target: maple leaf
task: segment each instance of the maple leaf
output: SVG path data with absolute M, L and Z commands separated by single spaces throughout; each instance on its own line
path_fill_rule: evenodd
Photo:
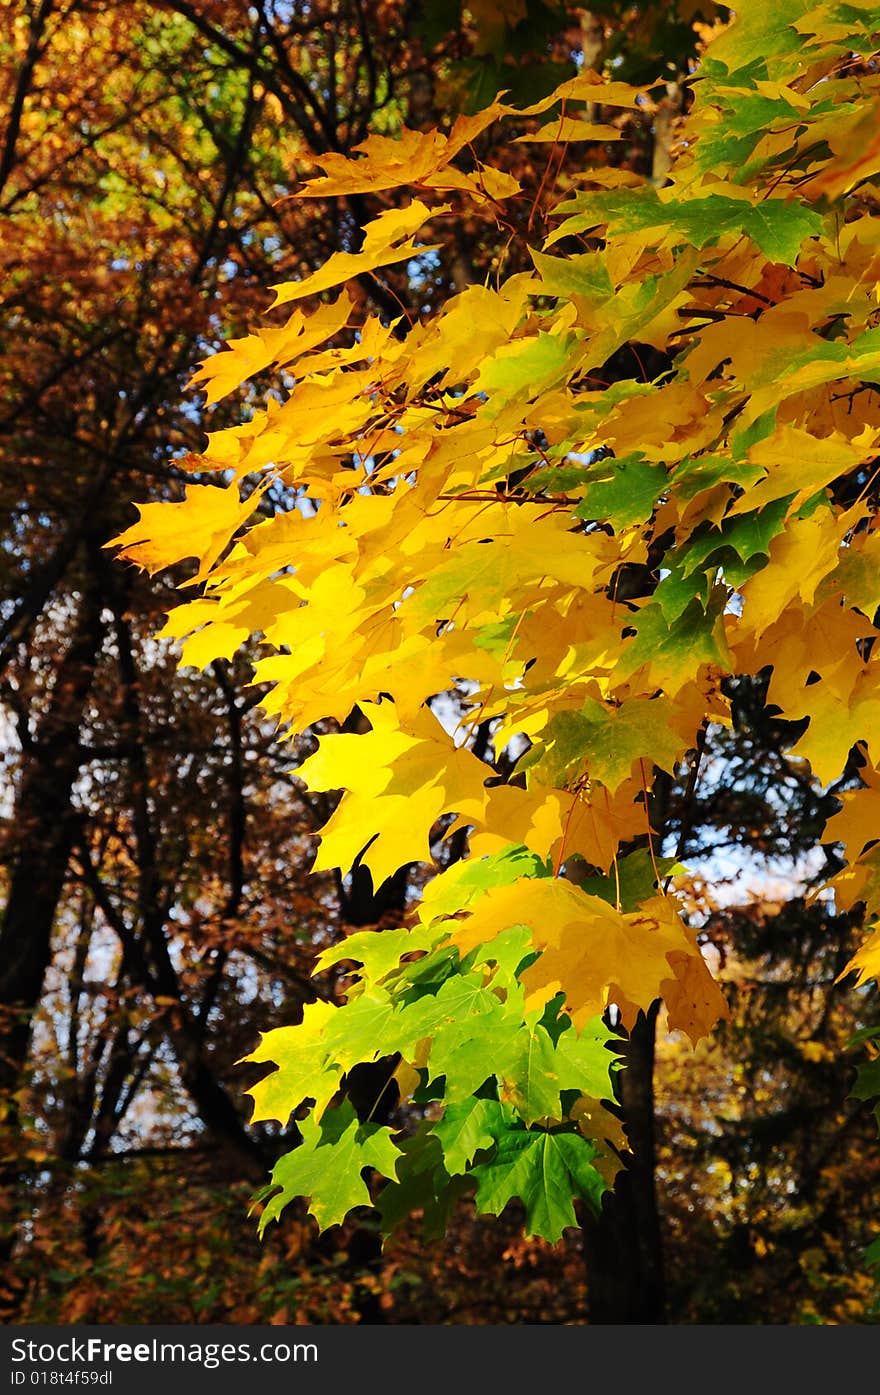
M 476 1207 L 479 1213 L 500 1215 L 510 1200 L 518 1197 L 526 1208 L 526 1233 L 540 1236 L 553 1243 L 559 1240 L 564 1229 L 578 1224 L 572 1204 L 572 1197 L 580 1197 L 596 1212 L 607 1185 L 594 1166 L 597 1150 L 579 1134 L 509 1128 L 495 1134 L 497 1151 L 492 1160 L 474 1167 L 471 1174 L 477 1182 Z
M 829 884 L 834 889 L 836 900 L 843 909 L 851 909 L 860 902 L 864 902 L 869 911 L 880 910 L 880 845 L 875 844 L 836 875 Z M 872 944 L 872 953 L 876 946 Z
M 465 1175 L 451 1176 L 446 1169 L 440 1140 L 429 1131 L 432 1125 L 423 1123 L 414 1136 L 401 1139 L 396 1178 L 386 1184 L 379 1195 L 378 1206 L 384 1234 L 390 1234 L 409 1220 L 413 1213 L 421 1213 L 422 1231 L 426 1240 L 437 1240 L 445 1234 L 458 1201 L 470 1190 L 472 1183 Z
M 826 822 L 822 842 L 839 841 L 844 844 L 850 858 L 858 857 L 866 845 L 877 837 L 877 830 L 880 825 L 880 775 L 876 769 L 868 766 L 859 771 L 866 788 L 842 792 L 838 797 L 842 805 L 841 809 Z
M 667 703 L 635 697 L 617 709 L 609 709 L 589 698 L 580 711 L 564 711 L 553 716 L 542 734 L 540 753 L 535 769 L 548 784 L 561 784 L 588 771 L 590 777 L 602 783 L 612 795 L 627 781 L 640 760 L 648 759 L 672 774 L 688 743 L 671 726 Z
M 431 880 L 425 888 L 419 908 L 420 919 L 428 923 L 438 917 L 446 917 L 465 910 L 477 899 L 492 887 L 508 885 L 523 877 L 540 875 L 543 869 L 539 858 L 522 845 L 506 846 L 498 853 L 480 858 L 468 859 L 453 864 Z
M 615 141 L 623 138 L 623 133 L 615 127 L 607 124 L 593 122 L 577 117 L 561 117 L 547 123 L 533 132 L 515 138 L 516 141 L 534 143 L 567 143 L 581 141 Z
M 565 258 L 548 256 L 534 249 L 530 249 L 531 258 L 539 274 L 543 293 L 559 297 L 585 297 L 591 302 L 604 302 L 614 294 L 614 285 L 605 262 L 598 253 L 576 254 Z
M 537 112 L 559 100 L 568 102 L 575 101 L 617 108 L 636 108 L 646 103 L 648 93 L 659 86 L 663 79 L 658 79 L 641 86 L 608 79 L 591 69 L 561 83 L 551 96 L 526 111 Z
M 636 911 L 625 914 L 597 896 L 587 895 L 567 881 L 554 878 L 522 881 L 488 890 L 452 934 L 463 952 L 491 941 L 504 930 L 516 925 L 530 926 L 532 943 L 541 952 L 536 962 L 526 967 L 520 977 L 526 992 L 526 1009 L 541 1007 L 560 991 L 565 995 L 566 1009 L 576 1026 L 583 1026 L 616 999 L 616 990 L 629 1003 L 645 1008 L 660 994 L 660 982 L 670 977 L 669 952 L 698 955 L 672 904 L 659 896 L 647 901 Z
M 352 960 L 361 966 L 362 975 L 374 983 L 379 983 L 397 968 L 402 955 L 431 949 L 445 933 L 443 929 L 425 925 L 420 927 L 389 929 L 381 931 L 360 931 L 348 936 L 337 944 L 324 949 L 318 957 L 317 966 L 320 972 L 345 960 Z
M 576 516 L 585 519 L 611 522 L 617 530 L 625 530 L 634 524 L 645 523 L 651 516 L 656 502 L 667 487 L 667 473 L 664 466 L 634 455 L 627 458 L 599 462 L 583 474 L 585 488 L 583 500 L 576 508 Z
M 326 171 L 326 175 L 308 181 L 299 197 L 319 197 L 329 195 L 375 192 L 405 184 L 427 187 L 449 187 L 440 171 L 446 171 L 451 160 L 508 109 L 497 102 L 477 114 L 458 116 L 447 137 L 436 129 L 422 132 L 404 128 L 397 138 L 373 134 L 354 148 L 355 159 L 330 152 L 321 156 L 318 162 Z M 473 189 L 479 193 L 479 182 L 474 180 Z M 520 187 L 513 180 L 511 193 Z
M 880 99 L 876 98 L 872 103 L 857 107 L 836 123 L 830 135 L 830 142 L 837 159 L 827 164 L 800 188 L 807 198 L 817 197 L 836 198 L 850 189 L 860 181 L 877 173 L 880 168 L 880 128 L 877 123 L 880 116 Z
M 850 605 L 859 609 L 869 619 L 873 618 L 880 603 L 880 533 L 863 532 L 848 541 L 841 551 L 832 581 L 842 591 Z
M 862 441 L 851 441 L 838 432 L 821 440 L 791 425 L 782 425 L 767 437 L 749 448 L 748 455 L 751 462 L 767 466 L 767 476 L 732 505 L 731 515 L 764 506 L 767 502 L 783 497 L 792 498 L 791 508 L 796 510 L 815 493 L 836 478 L 854 469 L 873 456 L 875 449 L 874 433 L 866 433 Z
M 362 1175 L 365 1168 L 375 1169 L 387 1177 L 393 1177 L 400 1153 L 391 1140 L 391 1130 L 383 1126 L 360 1123 L 350 1103 L 346 1102 L 324 1115 L 319 1124 L 312 1115 L 299 1125 L 303 1140 L 299 1147 L 284 1155 L 273 1168 L 269 1186 L 271 1193 L 260 1215 L 259 1232 L 263 1234 L 268 1224 L 277 1219 L 284 1207 L 297 1197 L 307 1197 L 312 1211 L 322 1228 L 341 1223 L 353 1208 L 372 1204 L 370 1194 Z
M 229 341 L 229 347 L 205 360 L 190 381 L 190 386 L 205 385 L 206 401 L 210 406 L 241 385 L 243 370 L 249 378 L 272 364 L 289 366 L 300 357 L 336 334 L 347 324 L 353 304 L 347 295 L 341 295 L 334 302 L 318 307 L 314 314 L 308 317 L 298 310 L 293 313 L 284 328 L 264 330 L 260 333 Z
M 666 958 L 674 973 L 674 978 L 661 981 L 660 987 L 667 1009 L 669 1027 L 673 1030 L 681 1028 L 695 1044 L 701 1037 L 709 1035 L 720 1019 L 730 1016 L 728 1004 L 718 984 L 711 974 L 701 954 L 671 951 Z
M 106 545 L 120 548 L 122 557 L 143 567 L 151 573 L 190 557 L 197 558 L 200 565 L 195 581 L 203 579 L 227 544 L 230 537 L 252 514 L 257 500 L 252 496 L 242 503 L 237 484 L 224 487 L 193 484 L 185 486 L 185 498 L 179 503 L 155 503 L 138 505 L 140 520 Z
M 607 1032 L 598 1018 L 578 1033 L 573 1027 L 563 1031 L 554 1043 L 547 1031 L 540 1023 L 527 1033 L 521 1032 L 515 1055 L 503 1073 L 502 1098 L 507 1099 L 515 1106 L 518 1115 L 527 1125 L 539 1120 L 558 1120 L 562 1118 L 561 1093 L 570 1090 L 596 1098 L 613 1099 L 610 1075 L 612 1059 L 606 1048 Z
M 380 214 L 366 230 L 361 251 L 354 253 L 341 251 L 333 254 L 319 270 L 297 282 L 286 282 L 270 287 L 277 293 L 273 308 L 337 286 L 364 272 L 412 259 L 418 255 L 436 249 L 437 244 L 419 245 L 410 236 L 430 218 L 446 212 L 449 206 L 431 210 L 419 200 L 413 200 L 406 210 L 390 209 Z
M 857 972 L 856 986 L 859 986 L 871 978 L 880 980 L 880 926 L 875 926 L 872 932 L 847 964 L 839 977 L 839 980 L 852 972 Z
M 471 1097 L 465 1101 L 446 1104 L 440 1120 L 432 1125 L 432 1134 L 441 1142 L 444 1164 L 450 1174 L 465 1174 L 479 1151 L 493 1149 L 498 1133 L 515 1117 L 512 1110 L 499 1101 L 478 1097 Z
M 529 396 L 554 385 L 562 379 L 568 366 L 572 345 L 570 340 L 562 336 L 539 332 L 536 336 L 519 338 L 498 348 L 484 360 L 473 386 L 473 392 L 488 394 L 493 415 L 499 413 L 509 401 L 521 398 L 526 389 Z
M 757 633 L 773 623 L 782 609 L 797 597 L 806 602 L 812 601 L 820 581 L 836 567 L 842 530 L 827 510 L 818 510 L 812 517 L 794 520 L 770 545 L 769 565 L 748 582 L 745 588 L 748 620 Z
M 402 1012 L 398 1037 L 404 1054 L 412 1053 L 417 1043 L 430 1038 L 427 1059 L 429 1079 L 445 1078 L 444 1097 L 451 1101 L 465 1099 L 479 1089 L 490 1076 L 510 1067 L 515 1058 L 521 1031 L 522 1008 L 511 995 L 503 1002 L 484 982 L 481 973 L 450 977 L 435 994 L 422 997 Z
M 730 667 L 726 636 L 719 620 L 720 604 L 703 606 L 699 598 L 695 596 L 678 615 L 668 621 L 658 593 L 657 598 L 643 607 L 627 627 L 631 633 L 616 665 L 616 676 L 623 683 L 646 670 L 653 685 L 664 690 L 669 697 L 677 696 L 686 685 L 694 682 L 694 673 L 704 665 L 722 672 Z
M 302 1021 L 298 1026 L 278 1028 L 263 1034 L 257 1048 L 242 1060 L 259 1064 L 271 1062 L 277 1067 L 249 1090 L 254 1102 L 251 1122 L 274 1119 L 286 1126 L 292 1112 L 307 1098 L 315 1100 L 315 1113 L 319 1118 L 338 1086 L 340 1071 L 332 1060 L 323 1032 L 337 1009 L 329 1003 L 320 1000 L 304 1007 Z
M 670 205 L 653 189 L 645 188 L 635 197 L 610 192 L 596 195 L 578 195 L 556 210 L 561 214 L 574 210 L 549 237 L 548 246 L 567 236 L 583 232 L 604 224 L 611 234 L 659 233 L 662 239 L 676 243 L 685 242 L 700 250 L 729 232 L 746 232 L 771 260 L 793 265 L 805 239 L 820 232 L 823 220 L 812 210 L 776 198 L 753 206 L 748 200 L 715 194 Z
M 362 704 L 362 710 L 374 727 L 367 735 L 344 734 L 323 736 L 318 751 L 299 766 L 297 775 L 309 788 L 322 790 L 345 787 L 350 793 L 322 829 L 320 846 L 314 865 L 315 870 L 340 866 L 347 870 L 359 855 L 372 872 L 377 887 L 404 862 L 430 861 L 429 831 L 441 814 L 459 809 L 464 802 L 481 806 L 486 796 L 484 781 L 489 771 L 469 751 L 454 747 L 431 717 L 415 723 L 411 733 L 397 724 L 392 704 Z

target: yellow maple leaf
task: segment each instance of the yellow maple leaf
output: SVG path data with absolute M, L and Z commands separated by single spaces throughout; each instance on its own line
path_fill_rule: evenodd
M 729 1006 L 718 984 L 711 974 L 701 953 L 695 947 L 690 953 L 674 950 L 666 956 L 675 978 L 662 980 L 660 987 L 666 1005 L 669 1029 L 685 1031 L 694 1045 L 700 1038 L 709 1034 L 720 1019 L 730 1017 Z
M 362 703 L 362 710 L 372 729 L 367 733 L 329 735 L 321 738 L 319 748 L 295 772 L 311 790 L 345 789 L 346 794 L 322 830 L 314 869 L 349 868 L 368 843 L 362 859 L 377 886 L 405 863 L 430 861 L 429 832 L 441 814 L 459 811 L 463 803 L 480 804 L 487 797 L 484 782 L 491 771 L 466 749 L 456 747 L 429 713 L 418 715 L 402 729 L 393 703 Z
M 849 440 L 839 432 L 823 438 L 816 438 L 806 431 L 783 423 L 770 435 L 749 449 L 748 458 L 752 463 L 765 466 L 768 472 L 765 478 L 742 495 L 729 510 L 730 515 L 753 511 L 776 499 L 792 495 L 792 509 L 797 509 L 815 493 L 837 478 L 856 468 L 874 456 L 876 448 L 876 434 L 869 430 L 857 440 Z
M 578 1027 L 614 1002 L 620 1008 L 624 1025 L 631 1026 L 638 1009 L 646 1010 L 662 994 L 661 985 L 670 975 L 669 953 L 693 954 L 693 947 L 673 904 L 660 896 L 646 903 L 636 912 L 623 914 L 601 901 L 590 909 L 589 917 L 563 924 L 550 924 L 538 934 L 543 954 L 522 976 L 527 1008 L 547 1001 L 558 991 L 565 993 L 567 1010 Z
M 204 385 L 207 405 L 212 405 L 241 385 L 243 379 L 249 378 L 273 364 L 288 366 L 301 356 L 339 332 L 347 322 L 353 306 L 349 295 L 341 295 L 332 303 L 320 306 L 312 316 L 305 316 L 301 310 L 295 310 L 283 328 L 267 329 L 244 338 L 229 340 L 227 349 L 204 361 L 190 381 L 190 386 Z
M 578 101 L 603 106 L 634 109 L 641 107 L 652 108 L 647 94 L 665 81 L 659 78 L 642 86 L 637 86 L 619 81 L 607 80 L 591 69 L 564 82 L 555 91 L 550 100 Z
M 561 990 L 566 996 L 566 1008 L 578 1028 L 605 1009 L 609 1002 L 622 1002 L 646 1009 L 660 994 L 660 982 L 671 977 L 667 953 L 697 953 L 671 902 L 657 896 L 636 912 L 624 914 L 599 897 L 586 894 L 564 878 L 525 879 L 486 892 L 452 934 L 462 953 L 489 941 L 511 926 L 523 924 L 531 928 L 533 944 L 542 954 L 522 975 L 527 1010 L 539 1008 Z
M 432 210 L 419 200 L 414 200 L 404 209 L 390 209 L 380 214 L 366 229 L 362 249 L 356 253 L 341 251 L 335 253 L 315 272 L 299 281 L 280 283 L 270 287 L 276 294 L 273 308 L 337 286 L 363 273 L 410 259 L 436 249 L 439 244 L 419 245 L 411 237 L 428 219 L 447 212 L 449 205 Z
M 848 963 L 836 981 L 839 981 L 851 972 L 857 972 L 856 987 L 860 986 L 868 980 L 872 978 L 880 980 L 880 924 L 875 923 L 871 933 Z
M 591 122 L 577 117 L 562 117 L 547 123 L 534 132 L 515 137 L 515 142 L 544 143 L 566 143 L 582 141 L 600 141 L 604 142 L 621 140 L 624 134 L 615 127 L 607 124 Z
M 138 505 L 140 519 L 106 545 L 120 549 L 120 555 L 151 573 L 193 556 L 200 563 L 195 581 L 204 579 L 237 530 L 253 512 L 258 496 L 252 493 L 243 503 L 237 483 L 233 482 L 225 487 L 193 484 L 185 486 L 185 498 L 179 502 L 163 502 Z
M 776 620 L 783 609 L 798 598 L 807 604 L 812 601 L 819 583 L 837 565 L 839 548 L 844 529 L 828 509 L 820 509 L 808 518 L 792 520 L 770 543 L 769 564 L 744 584 L 745 600 L 744 618 L 749 627 L 759 634 Z
M 507 108 L 497 101 L 475 115 L 458 116 L 448 136 L 435 129 L 424 132 L 403 128 L 399 136 L 394 138 L 374 134 L 354 148 L 353 158 L 334 153 L 323 154 L 317 162 L 327 173 L 308 181 L 298 196 L 304 198 L 344 194 L 374 192 L 405 185 L 410 187 L 424 185 L 484 130 L 506 112 Z
M 851 860 L 858 857 L 867 843 L 874 841 L 880 833 L 880 773 L 873 766 L 865 766 L 858 772 L 866 788 L 841 792 L 837 797 L 842 801 L 842 809 L 826 821 L 822 842 L 838 841 L 843 843 Z
M 878 688 L 876 665 L 866 667 L 859 665 L 855 682 L 848 699 L 841 697 L 834 684 L 825 681 L 811 684 L 806 688 L 801 706 L 810 717 L 810 725 L 792 750 L 792 754 L 807 757 L 815 774 L 827 785 L 842 773 L 850 749 L 860 741 L 869 743 L 874 759 L 880 757 L 880 691 Z
M 323 1034 L 338 1009 L 332 1004 L 321 999 L 304 1007 L 300 1025 L 277 1028 L 262 1034 L 258 1046 L 242 1060 L 259 1064 L 272 1063 L 277 1067 L 248 1090 L 254 1102 L 251 1123 L 274 1119 L 286 1126 L 292 1112 L 306 1097 L 315 1099 L 315 1115 L 320 1117 L 338 1087 L 340 1071 L 333 1071 Z
M 800 185 L 800 195 L 806 197 L 825 197 L 832 200 L 854 187 L 859 182 L 880 171 L 880 98 L 876 98 L 870 106 L 855 104 L 851 113 L 836 114 L 828 125 L 827 138 L 836 158 L 832 161 L 826 161 L 812 177 Z

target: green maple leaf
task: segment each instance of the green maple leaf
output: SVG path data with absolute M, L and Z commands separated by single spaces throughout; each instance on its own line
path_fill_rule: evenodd
M 451 1176 L 445 1167 L 441 1142 L 431 1130 L 435 1127 L 427 1122 L 421 1124 L 414 1136 L 401 1140 L 396 1176 L 383 1187 L 377 1202 L 383 1235 L 389 1235 L 416 1212 L 421 1212 L 423 1236 L 427 1240 L 439 1239 L 446 1233 L 454 1207 L 459 1198 L 471 1188 L 470 1180 L 464 1175 Z
M 493 938 L 490 942 L 471 951 L 466 962 L 474 967 L 481 964 L 493 965 L 495 970 L 492 979 L 493 987 L 502 989 L 505 993 L 510 990 L 517 973 L 522 971 L 527 959 L 531 962 L 536 956 L 529 926 L 520 925 L 509 927 Z
M 447 978 L 436 992 L 421 996 L 407 1005 L 400 1015 L 403 1023 L 402 1031 L 409 1040 L 417 1041 L 426 1036 L 433 1036 L 442 1029 L 457 1023 L 470 1016 L 492 1015 L 503 1006 L 500 999 L 484 982 L 484 975 L 480 973 L 458 973 Z
M 768 199 L 751 207 L 742 219 L 741 225 L 760 249 L 773 261 L 794 267 L 803 242 L 808 238 L 818 235 L 822 228 L 822 219 L 820 215 L 802 205 L 779 199 Z M 731 221 L 735 224 L 737 215 L 731 214 Z
M 726 520 L 720 529 L 711 526 L 681 549 L 669 562 L 685 579 L 696 570 L 711 564 L 722 567 L 726 579 L 737 588 L 764 564 L 768 557 L 771 540 L 783 530 L 791 495 L 771 502 L 761 509 Z
M 716 193 L 674 204 L 664 202 L 653 188 L 647 187 L 635 193 L 631 191 L 596 194 L 579 194 L 556 210 L 560 213 L 576 210 L 552 235 L 548 242 L 605 224 L 611 236 L 657 231 L 663 238 L 670 236 L 699 249 L 716 242 L 726 233 L 740 231 L 746 233 L 771 260 L 793 265 L 805 239 L 819 234 L 822 228 L 822 217 L 804 205 L 781 199 L 768 199 L 756 205 Z
M 278 1160 L 271 1174 L 271 1195 L 260 1218 L 259 1231 L 261 1236 L 270 1222 L 276 1219 L 287 1204 L 299 1196 L 307 1199 L 310 1211 L 322 1229 L 341 1222 L 354 1207 L 371 1205 L 370 1194 L 362 1176 L 363 1168 L 374 1168 L 387 1177 L 393 1177 L 400 1153 L 391 1140 L 391 1130 L 384 1126 L 360 1123 L 350 1102 L 345 1100 L 340 1106 L 326 1112 L 319 1123 L 311 1116 L 300 1124 L 302 1144 Z
M 582 501 L 575 510 L 576 517 L 593 521 L 610 521 L 617 531 L 648 520 L 651 516 L 656 502 L 667 486 L 667 472 L 663 465 L 649 462 L 636 456 L 620 459 L 608 458 L 589 470 L 593 478 L 588 484 Z
M 816 121 L 838 107 L 841 95 L 836 92 L 828 102 L 814 101 L 807 112 L 796 107 L 782 91 L 776 96 L 767 96 L 745 85 L 736 89 L 722 88 L 714 102 L 723 117 L 716 128 L 703 131 L 696 146 L 695 166 L 702 171 L 729 168 L 737 185 L 752 182 L 759 171 L 778 166 L 781 162 L 790 160 L 796 141 L 795 133 L 801 125 Z M 792 145 L 775 149 L 771 157 L 760 149 L 765 136 L 775 132 L 790 132 Z
M 851 605 L 861 610 L 868 619 L 872 619 L 880 603 L 880 569 L 878 565 L 877 553 L 873 550 L 855 553 L 851 548 L 841 554 L 835 574 L 835 580 Z
M 379 931 L 359 931 L 323 951 L 317 960 L 317 970 L 321 972 L 342 961 L 351 960 L 362 965 L 362 977 L 376 984 L 395 970 L 403 954 L 432 949 L 442 935 L 442 930 L 419 926 L 411 928 L 398 928 Z
M 608 1051 L 609 1031 L 602 1019 L 597 1017 L 587 1023 L 579 1032 L 572 1026 L 567 1026 L 556 1039 L 554 1064 L 562 1090 L 573 1090 L 597 1100 L 613 1098 L 612 1074 L 619 1066 L 619 1058 Z
M 880 1058 L 859 1065 L 851 1093 L 852 1097 L 862 1101 L 870 1100 L 880 1095 Z
M 397 1036 L 397 1016 L 394 1003 L 388 998 L 379 995 L 365 994 L 346 1003 L 338 1009 L 325 1030 L 325 1042 L 334 1060 L 345 1070 L 356 1064 L 375 1060 L 398 1049 L 394 1044 Z
M 664 571 L 668 567 L 668 574 L 663 576 L 654 593 L 653 602 L 659 608 L 666 623 L 672 626 L 694 601 L 705 611 L 710 596 L 716 568 L 707 563 L 703 567 L 695 566 L 686 575 L 683 571 L 680 560 L 674 556 L 664 559 Z
M 713 44 L 711 61 L 714 69 L 718 69 L 722 75 L 738 72 L 747 66 L 760 67 L 760 75 L 764 75 L 767 59 L 797 53 L 803 48 L 804 40 L 794 27 L 813 7 L 809 0 L 775 0 L 772 8 L 746 8 L 743 14 L 738 13 L 735 24 Z
M 460 1020 L 448 1022 L 434 1034 L 428 1065 L 430 1080 L 445 1078 L 444 1097 L 453 1102 L 466 1098 L 482 1086 L 489 1077 L 514 1068 L 516 1051 L 515 1038 L 521 1026 L 518 1013 L 514 1015 L 493 993 L 486 993 L 487 1002 Z
M 510 1200 L 518 1197 L 525 1205 L 527 1234 L 540 1236 L 553 1243 L 559 1240 L 564 1229 L 579 1224 L 571 1200 L 580 1196 L 597 1213 L 606 1184 L 592 1164 L 597 1155 L 593 1145 L 579 1134 L 509 1128 L 496 1137 L 497 1151 L 491 1160 L 473 1168 L 471 1174 L 477 1183 L 476 1206 L 478 1213 L 500 1215 Z
M 533 249 L 528 249 L 541 279 L 541 294 L 559 297 L 582 296 L 593 302 L 601 302 L 614 295 L 614 286 L 602 257 L 599 253 L 576 254 L 566 258 L 552 258 Z
M 605 1047 L 607 1030 L 598 1020 L 579 1035 L 573 1028 L 563 1031 L 555 1043 L 541 1023 L 532 1029 L 525 1028 L 518 1033 L 514 1055 L 505 1077 L 505 1098 L 509 1099 L 524 1122 L 530 1124 L 540 1119 L 560 1120 L 563 1116 L 561 1097 L 562 1091 L 575 1090 L 596 1099 L 613 1097 L 610 1076 L 612 1059 Z
M 560 785 L 569 777 L 588 769 L 591 778 L 602 782 L 612 792 L 630 776 L 633 761 L 649 755 L 652 761 L 672 773 L 681 754 L 681 738 L 669 727 L 667 707 L 662 701 L 634 697 L 617 709 L 610 709 L 593 699 L 588 699 L 580 710 L 559 712 L 546 724 L 541 747 L 529 753 L 525 765 L 535 768 L 546 783 Z
M 494 414 L 508 401 L 527 391 L 532 395 L 541 390 L 545 390 L 565 375 L 573 342 L 570 336 L 558 336 L 540 332 L 536 337 L 517 339 L 499 349 L 483 363 L 473 389 L 475 393 L 484 392 L 490 395 Z
M 616 678 L 622 682 L 633 675 L 643 664 L 650 663 L 657 683 L 673 693 L 689 678 L 698 664 L 705 663 L 723 668 L 730 665 L 723 630 L 717 623 L 718 615 L 711 605 L 706 608 L 695 598 L 674 621 L 668 623 L 661 606 L 656 600 L 643 607 L 627 624 L 636 633 L 628 640 L 616 668 Z
M 331 1053 L 324 1035 L 328 1022 L 332 1022 L 337 1010 L 323 1000 L 305 1007 L 302 1021 L 298 1026 L 278 1028 L 262 1035 L 260 1043 L 251 1055 L 243 1059 L 261 1064 L 272 1063 L 277 1068 L 249 1089 L 254 1102 L 252 1121 L 275 1119 L 286 1125 L 291 1113 L 306 1099 L 315 1100 L 319 1115 L 337 1090 L 341 1071 Z
M 432 1133 L 441 1143 L 444 1165 L 450 1175 L 464 1174 L 479 1151 L 492 1148 L 500 1131 L 514 1122 L 515 1116 L 511 1108 L 493 1099 L 473 1097 L 456 1103 L 447 1104 L 441 1119 L 432 1126 Z
M 719 483 L 727 482 L 746 487 L 761 478 L 763 473 L 762 467 L 734 459 L 729 455 L 710 454 L 702 456 L 690 456 L 679 463 L 670 480 L 670 489 L 681 502 L 688 502 Z M 772 428 L 773 420 L 767 423 L 768 432 Z
M 594 876 L 578 881 L 582 891 L 590 895 L 599 896 L 613 906 L 618 904 L 623 912 L 633 911 L 657 893 L 658 872 L 664 879 L 677 864 L 674 858 L 652 857 L 648 849 L 640 849 L 618 860 L 615 874 L 608 876 Z
M 776 400 L 774 407 L 808 384 L 812 387 L 853 376 L 864 379 L 872 377 L 880 368 L 880 329 L 874 328 L 860 334 L 850 343 L 844 340 L 830 340 L 812 336 L 808 349 L 790 348 L 775 355 L 748 379 L 751 390 L 764 387 L 772 391 Z M 731 436 L 731 447 L 740 454 L 745 448 L 742 428 Z M 760 415 L 772 424 L 773 416 L 769 409 Z M 764 425 L 760 436 L 765 436 L 772 427 Z
M 410 1056 L 419 1042 L 431 1037 L 428 1065 L 429 1081 L 445 1077 L 445 1096 L 449 1101 L 465 1098 L 476 1090 L 492 1075 L 507 1067 L 514 1057 L 516 1034 L 522 1023 L 522 990 L 517 987 L 508 991 L 504 1001 L 485 984 L 483 973 L 451 976 L 436 994 L 419 998 L 399 1014 L 398 1048 L 406 1056 Z

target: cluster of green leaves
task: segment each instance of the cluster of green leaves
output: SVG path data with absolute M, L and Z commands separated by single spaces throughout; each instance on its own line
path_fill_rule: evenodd
M 339 1009 L 321 1000 L 307 1007 L 301 1025 L 268 1033 L 250 1060 L 275 1062 L 278 1068 L 253 1087 L 254 1118 L 287 1120 L 292 1107 L 313 1100 L 314 1111 L 302 1124 L 303 1144 L 278 1162 L 265 1193 L 261 1232 L 294 1196 L 308 1195 L 312 1212 L 323 1227 L 342 1221 L 350 1210 L 371 1200 L 361 1172 L 368 1166 L 390 1179 L 381 1196 L 381 1215 L 388 1230 L 422 1207 L 428 1234 L 442 1234 L 452 1204 L 475 1185 L 477 1211 L 498 1214 L 514 1195 L 524 1200 L 529 1229 L 555 1240 L 574 1221 L 573 1196 L 595 1204 L 605 1188 L 600 1148 L 568 1117 L 575 1101 L 583 1118 L 587 1101 L 613 1098 L 607 1028 L 598 1017 L 576 1032 L 558 994 L 545 1008 L 526 1009 L 520 973 L 535 958 L 525 926 L 514 926 L 463 956 L 451 941 L 446 910 L 493 888 L 509 886 L 522 874 L 549 875 L 523 847 L 476 864 L 458 863 L 432 883 L 416 928 L 359 932 L 321 954 L 319 971 L 345 959 L 359 965 L 347 1002 Z M 417 1107 L 443 1102 L 441 1117 L 427 1119 L 414 1135 L 396 1145 L 389 1126 L 359 1119 L 342 1091 L 345 1073 L 358 1063 L 386 1058 L 389 1069 L 373 1108 L 389 1088 L 403 1086 Z

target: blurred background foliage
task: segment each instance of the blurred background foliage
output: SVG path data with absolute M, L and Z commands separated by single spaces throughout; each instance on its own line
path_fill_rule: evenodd
M 587 10 L 554 0 L 163 0 L 9 0 L 0 27 L 0 384 L 0 752 L 0 1254 L 0 1314 L 9 1322 L 577 1323 L 614 1311 L 587 1235 L 572 1231 L 558 1248 L 520 1239 L 513 1207 L 496 1223 L 461 1209 L 445 1242 L 431 1249 L 407 1232 L 381 1253 L 367 1214 L 322 1237 L 289 1210 L 260 1246 L 247 1202 L 297 1128 L 247 1127 L 249 1069 L 235 1065 L 265 1029 L 296 1019 L 305 1001 L 340 993 L 340 977 L 309 981 L 315 953 L 353 928 L 398 923 L 427 870 L 421 866 L 374 889 L 367 873 L 306 875 L 328 799 L 305 794 L 293 773 L 311 738 L 278 744 L 250 678 L 249 655 L 178 673 L 172 647 L 153 638 L 183 572 L 147 578 L 112 563 L 103 545 L 134 519 L 132 500 L 178 496 L 209 419 L 187 382 L 199 361 L 257 321 L 272 283 L 306 275 L 335 250 L 352 249 L 383 200 L 360 196 L 298 202 L 290 197 L 324 152 L 348 152 L 371 130 L 427 129 L 487 103 L 500 88 L 526 103 L 582 68 L 661 87 L 643 111 L 605 113 L 626 135 L 597 155 L 661 184 L 702 37 L 729 14 L 708 0 L 639 5 L 603 0 Z M 656 1022 L 654 1191 L 665 1273 L 664 1316 L 670 1322 L 868 1323 L 878 1319 L 878 1289 L 866 1253 L 880 1168 L 871 1108 L 851 1095 L 864 1050 L 847 1047 L 854 1032 L 878 1026 L 877 996 L 835 985 L 859 924 L 807 898 L 815 871 L 836 853 L 818 842 L 825 817 L 840 806 L 786 756 L 761 675 L 734 691 L 735 729 L 711 733 L 698 780 L 669 785 L 666 848 L 691 861 L 690 912 L 727 988 L 732 1021 L 695 1053 Z M 432 261 L 364 277 L 353 290 L 375 314 L 421 316 L 497 267 L 513 231 L 470 220 L 463 204 Z M 510 142 L 510 131 L 479 138 L 526 189 L 512 216 L 523 225 L 539 216 L 549 160 L 557 180 L 577 174 L 577 150 Z M 258 378 L 209 412 L 212 431 L 248 412 L 250 394 L 274 390 Z

